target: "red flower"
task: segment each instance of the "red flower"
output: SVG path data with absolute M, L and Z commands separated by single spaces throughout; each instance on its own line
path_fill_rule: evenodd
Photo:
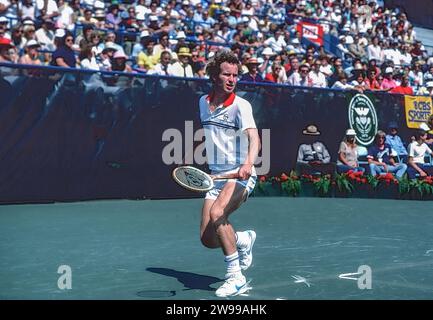
M 283 181 L 283 182 L 288 180 L 290 178 L 284 173 L 282 173 L 280 177 L 280 180 Z

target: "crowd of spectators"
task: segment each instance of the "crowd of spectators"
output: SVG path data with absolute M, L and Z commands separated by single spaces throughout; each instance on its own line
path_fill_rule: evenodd
M 429 56 L 402 8 L 389 9 L 384 7 L 383 1 L 354 0 L 124 0 L 120 2 L 116 0 L 0 0 L 0 62 L 46 65 L 97 70 L 133 72 L 185 77 L 205 77 L 205 67 L 208 60 L 218 50 L 224 47 L 235 52 L 242 62 L 240 80 L 256 82 L 270 82 L 296 86 L 381 91 L 406 94 L 433 95 L 433 56 Z M 306 42 L 296 25 L 303 20 L 322 25 L 325 34 L 332 36 L 338 42 L 334 52 L 326 51 L 325 47 Z

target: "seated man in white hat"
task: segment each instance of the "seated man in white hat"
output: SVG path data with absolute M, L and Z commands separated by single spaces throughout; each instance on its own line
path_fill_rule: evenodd
M 263 82 L 263 78 L 260 74 L 258 68 L 260 64 L 257 59 L 258 58 L 252 57 L 247 61 L 246 65 L 248 69 L 248 72 L 242 75 L 241 80 L 241 81 L 256 82 Z
M 310 174 L 317 175 L 328 174 L 333 175 L 335 171 L 335 164 L 331 162 L 331 158 L 329 153 L 325 145 L 316 138 L 320 135 L 318 128 L 314 125 L 310 125 L 303 131 L 304 139 L 304 143 L 299 146 L 297 160 L 297 169 L 298 173 L 303 174 Z
M 183 77 L 187 77 L 191 78 L 194 76 L 190 62 L 191 55 L 190 50 L 188 47 L 181 47 L 178 53 L 177 54 L 179 61 L 176 62 L 171 65 L 169 69 L 169 74 L 173 76 Z
M 144 44 L 148 38 L 152 36 L 149 32 L 148 30 L 142 30 L 139 37 L 139 41 L 133 45 L 131 56 L 133 59 L 137 59 L 138 56 L 140 52 L 145 50 L 145 46 Z
M 26 53 L 21 57 L 19 61 L 21 64 L 40 65 L 42 64 L 41 60 L 39 59 L 39 55 L 38 50 L 40 47 L 40 45 L 36 40 L 32 39 L 28 41 L 27 42 L 25 46 L 25 51 Z

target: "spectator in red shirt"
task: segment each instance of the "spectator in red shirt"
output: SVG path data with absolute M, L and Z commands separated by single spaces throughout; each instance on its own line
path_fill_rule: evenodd
M 401 85 L 394 88 L 390 90 L 390 93 L 394 93 L 408 95 L 414 95 L 413 90 L 409 85 L 409 78 L 407 75 L 403 75 Z
M 368 90 L 372 90 L 373 91 L 377 90 L 381 90 L 381 87 L 378 81 L 376 80 L 377 72 L 375 68 L 368 70 L 367 77 L 365 80 L 365 84 L 366 84 Z
M 266 74 L 265 79 L 265 81 L 270 82 L 278 83 L 282 83 L 284 82 L 281 76 L 280 75 L 282 68 L 281 64 L 279 63 L 274 62 L 272 66 L 272 72 Z

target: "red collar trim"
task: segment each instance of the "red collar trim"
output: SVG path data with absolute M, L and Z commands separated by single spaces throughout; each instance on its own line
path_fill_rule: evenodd
M 235 93 L 232 92 L 224 102 L 223 105 L 223 107 L 228 107 L 233 104 L 234 100 L 236 96 Z M 212 91 L 206 98 L 207 101 L 210 102 L 214 99 L 214 92 Z

